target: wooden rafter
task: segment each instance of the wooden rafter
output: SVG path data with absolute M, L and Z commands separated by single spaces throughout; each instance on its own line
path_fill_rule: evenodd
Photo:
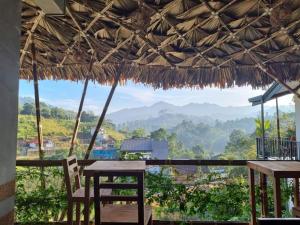
M 290 92 L 294 94 L 298 97 L 300 97 L 300 94 L 288 85 L 282 80 L 275 75 L 270 69 L 265 68 L 265 66 L 257 60 L 255 55 L 254 54 L 251 50 L 246 48 L 242 42 L 238 39 L 237 38 L 237 43 L 243 48 L 244 52 L 244 54 L 248 54 L 258 67 L 260 69 L 270 77 L 276 81 L 277 82 L 281 84 L 289 90 Z M 230 33 L 232 33 L 231 29 L 228 26 L 222 19 L 222 18 L 219 17 L 219 19 L 223 27 Z M 206 0 L 201 0 L 207 7 L 212 13 L 216 13 L 207 2 Z
M 30 30 L 28 30 L 28 35 L 25 42 L 23 49 L 21 50 L 20 63 L 20 67 L 22 67 L 25 56 L 27 52 L 27 50 L 29 46 L 32 39 L 32 36 L 38 26 L 38 25 L 40 21 L 44 15 L 45 14 L 41 11 L 37 12 L 39 13 L 34 22 Z
M 45 33 L 41 32 L 37 33 L 39 40 L 36 47 L 44 54 L 37 55 L 37 61 L 43 66 L 39 68 L 40 79 L 63 79 L 78 80 L 85 79 L 88 69 L 88 59 L 93 51 L 99 59 L 94 60 L 97 66 L 93 67 L 91 79 L 103 83 L 112 83 L 115 71 L 119 65 L 124 53 L 129 47 L 126 43 L 119 47 L 123 40 L 132 35 L 137 38 L 130 52 L 129 60 L 124 63 L 125 76 L 121 79 L 132 79 L 136 82 L 144 82 L 157 88 L 184 87 L 203 87 L 213 85 L 220 87 L 227 87 L 236 84 L 240 86 L 250 84 L 257 88 L 271 83 L 271 79 L 263 75 L 262 69 L 267 70 L 282 81 L 297 79 L 297 72 L 300 67 L 300 45 L 299 30 L 300 20 L 299 5 L 290 0 L 280 0 L 270 4 L 262 1 L 241 1 L 237 0 L 216 2 L 211 0 L 203 0 L 199 2 L 192 1 L 186 5 L 184 0 L 174 0 L 167 3 L 153 3 L 143 0 L 136 0 L 128 5 L 120 5 L 111 1 L 90 4 L 77 0 L 73 1 L 69 0 L 71 4 L 75 2 L 80 5 L 78 11 L 70 6 L 67 10 L 67 15 L 59 18 L 45 17 L 43 22 L 35 26 L 49 26 Z M 35 22 L 30 19 L 40 10 L 34 6 L 29 7 L 24 3 L 22 18 L 22 35 L 30 34 L 27 29 L 32 29 L 27 25 Z M 20 71 L 20 78 L 32 79 L 32 72 L 26 60 Z M 28 44 L 23 37 L 21 58 L 29 57 L 24 50 Z M 84 43 L 78 53 L 72 51 L 82 39 Z M 202 35 L 202 30 L 209 35 L 202 40 L 194 39 Z M 276 19 L 276 14 L 287 15 L 283 22 L 280 16 Z M 79 61 L 79 52 L 84 60 Z M 67 44 L 58 37 L 68 40 Z M 117 37 L 123 37 L 121 43 Z M 67 57 L 72 54 L 77 57 Z M 282 7 L 288 3 L 289 7 Z M 50 54 L 46 52 L 53 49 Z M 104 76 L 97 75 L 104 73 Z
M 73 37 L 74 41 L 71 46 L 67 49 L 65 55 L 62 60 L 59 64 L 61 66 L 63 65 L 68 56 L 71 52 L 74 47 L 75 47 L 78 42 L 79 38 L 79 35 L 84 35 L 85 37 L 87 33 L 91 28 L 104 14 L 107 11 L 111 8 L 114 3 L 114 1 L 112 0 L 100 11 L 102 12 L 97 12 L 97 14 L 95 18 L 90 22 L 84 30 L 81 30 L 80 34 L 77 34 L 74 38 Z M 74 20 L 72 18 L 73 22 L 75 20 L 75 21 L 78 25 L 80 27 L 78 23 L 77 23 L 75 19 Z

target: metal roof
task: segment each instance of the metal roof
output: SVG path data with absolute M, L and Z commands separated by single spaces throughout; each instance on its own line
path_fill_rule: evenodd
M 150 152 L 152 158 L 162 159 L 166 159 L 168 156 L 168 142 L 165 140 L 156 140 L 148 138 L 134 138 L 132 139 L 128 139 L 123 141 L 122 145 L 120 150 L 124 152 Z
M 260 104 L 285 95 L 290 94 L 292 93 L 288 90 L 282 85 L 278 83 L 274 82 L 266 91 L 263 95 L 261 95 L 254 97 L 248 99 L 249 102 L 252 103 L 252 106 L 255 106 Z M 300 82 L 298 81 L 294 81 L 286 83 L 292 88 L 292 89 L 297 90 L 300 88 Z

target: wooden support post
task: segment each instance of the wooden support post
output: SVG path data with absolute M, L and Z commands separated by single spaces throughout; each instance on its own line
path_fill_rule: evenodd
M 262 206 L 261 209 L 261 213 L 262 217 L 268 217 L 268 209 L 267 192 L 267 178 L 265 174 L 261 173 L 260 174 L 260 188 L 261 202 Z
M 86 94 L 86 92 L 89 80 L 87 77 L 84 84 L 84 87 L 80 102 L 80 103 L 77 114 L 76 119 L 76 120 L 75 124 L 71 141 L 71 143 L 68 156 L 71 156 L 73 153 L 74 145 L 77 135 L 79 125 L 82 112 L 83 105 Z
M 278 98 L 276 98 L 276 119 L 277 123 L 276 121 L 277 129 L 277 142 L 278 154 L 281 159 L 282 154 L 281 153 L 281 142 L 280 137 L 281 139 L 280 134 L 280 122 L 279 111 L 278 102 Z
M 262 145 L 262 155 L 264 160 L 266 159 L 265 148 L 265 128 L 264 113 L 264 103 L 262 98 L 261 103 L 261 123 L 262 139 L 261 143 Z
M 82 112 L 83 105 L 86 94 L 87 89 L 89 81 L 89 77 L 87 77 L 85 81 L 83 90 L 79 106 L 76 118 L 76 120 L 75 124 L 71 141 L 71 145 L 69 150 L 69 154 L 67 155 L 71 156 L 73 153 L 74 145 L 77 135 L 78 129 L 80 122 L 80 120 Z M 94 64 L 93 55 L 92 57 L 89 66 L 89 72 L 90 73 L 91 73 L 93 62 Z M 89 76 L 91 74 L 89 74 L 88 75 Z
M 281 218 L 280 217 L 282 216 L 281 199 L 281 195 L 280 182 L 280 178 L 276 177 L 274 179 L 274 185 L 273 183 L 274 187 L 274 213 L 275 217 Z
M 257 224 L 256 219 L 256 209 L 255 192 L 255 183 L 254 170 L 249 168 L 248 178 L 249 180 L 249 187 L 250 199 L 251 215 L 251 225 L 255 225 Z
M 40 106 L 39 95 L 38 81 L 37 70 L 36 51 L 34 41 L 32 40 L 31 48 L 32 56 L 32 70 L 34 81 L 34 89 L 35 99 L 36 115 L 37 131 L 38 135 L 38 139 L 39 157 L 41 161 L 43 158 L 43 144 L 41 122 Z
M 31 48 L 32 58 L 32 70 L 34 81 L 34 90 L 35 98 L 36 118 L 37 128 L 38 140 L 39 159 L 42 160 L 43 160 L 44 156 L 43 147 L 43 142 L 42 127 L 41 122 L 40 105 L 39 96 L 38 79 L 37 70 L 36 51 L 34 41 L 32 38 Z M 41 168 L 41 184 L 42 188 L 45 188 L 46 184 L 45 178 L 44 175 L 44 168 Z
M 276 112 L 277 126 L 277 137 L 279 141 L 280 139 L 280 122 L 279 111 L 278 102 L 278 98 L 276 98 Z
M 300 206 L 299 202 L 300 204 L 299 199 L 299 178 L 295 178 L 294 181 L 294 205 L 295 207 L 299 207 Z
M 84 160 L 87 160 L 94 145 L 96 138 L 104 120 L 106 113 L 112 98 L 119 81 L 121 74 L 121 72 L 119 68 L 118 72 L 117 76 L 116 76 L 113 84 L 108 97 L 104 106 L 103 110 L 99 119 L 95 130 L 90 143 L 86 152 L 85 157 L 84 155 Z M 82 173 L 83 169 L 83 167 L 80 168 L 80 173 Z

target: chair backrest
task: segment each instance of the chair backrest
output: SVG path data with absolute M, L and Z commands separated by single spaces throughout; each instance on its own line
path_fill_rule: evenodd
M 137 202 L 138 208 L 138 219 L 137 224 L 144 225 L 144 172 L 124 172 L 118 171 L 120 172 L 99 172 L 94 174 L 94 192 L 95 198 L 94 196 L 95 218 L 95 225 L 101 224 L 100 206 L 102 202 L 124 201 Z M 137 195 L 130 196 L 118 195 L 114 195 L 104 196 L 100 195 L 100 189 L 117 189 L 119 190 L 124 189 L 137 190 Z M 107 183 L 100 183 L 101 177 L 127 177 L 135 177 L 137 181 L 136 183 L 113 183 L 113 179 L 109 179 Z
M 68 198 L 72 198 L 74 192 L 79 189 L 81 188 L 80 178 L 79 169 L 76 156 L 71 156 L 63 160 L 63 164 L 65 177 L 66 186 Z

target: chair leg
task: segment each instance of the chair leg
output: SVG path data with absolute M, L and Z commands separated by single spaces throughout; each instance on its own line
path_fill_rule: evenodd
M 73 202 L 69 201 L 68 203 L 67 216 L 68 225 L 73 225 Z
M 81 206 L 80 208 L 80 202 L 77 202 L 76 205 L 76 225 L 80 225 L 80 220 L 81 214 L 80 210 Z

